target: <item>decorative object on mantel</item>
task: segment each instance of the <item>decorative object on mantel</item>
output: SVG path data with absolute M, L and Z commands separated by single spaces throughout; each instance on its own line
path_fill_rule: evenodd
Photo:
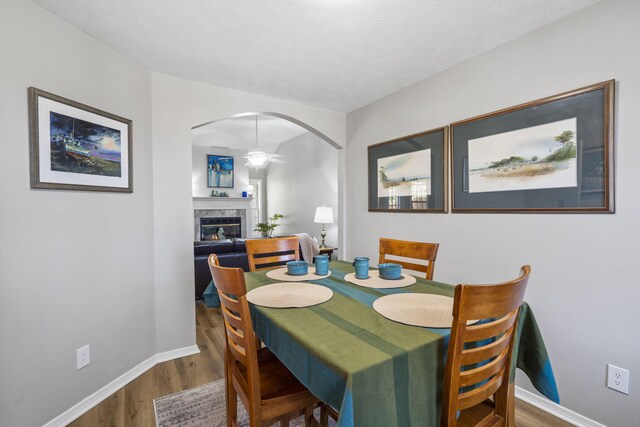
M 524 213 L 546 212 L 563 213 L 614 213 L 614 164 L 613 157 L 614 101 L 615 81 L 611 80 L 451 124 L 452 154 L 452 178 L 453 212 Z
M 259 149 L 258 128 L 258 114 L 255 117 L 255 147 L 249 149 L 248 154 L 244 156 L 247 160 L 246 166 L 251 166 L 257 168 L 262 167 L 265 163 L 269 162 L 278 163 L 287 163 L 281 158 L 285 157 L 284 155 L 272 154 L 267 153 Z
M 234 158 L 230 156 L 207 155 L 207 187 L 228 188 L 234 188 Z
M 447 213 L 447 155 L 448 127 L 442 127 L 437 129 L 407 136 L 369 146 L 368 151 L 368 182 L 369 212 L 394 212 Z
M 191 199 L 195 202 L 208 202 L 215 201 L 220 198 L 219 197 L 207 196 L 195 196 Z M 230 196 L 225 198 L 225 202 L 228 201 L 233 201 L 249 203 L 254 199 L 250 197 L 242 198 L 244 197 L 230 197 Z
M 212 190 L 211 195 L 211 197 L 229 197 L 229 194 L 226 192 L 220 192 L 216 190 Z
M 31 181 L 31 188 L 44 189 L 119 192 L 131 193 L 133 189 L 132 158 L 132 121 L 115 115 L 44 91 L 30 86 L 28 90 L 29 104 L 30 157 Z
M 314 223 L 318 223 L 322 224 L 322 228 L 321 235 L 322 240 L 320 248 L 326 248 L 325 242 L 326 234 L 325 228 L 325 224 L 331 224 L 334 222 L 332 208 L 330 207 L 323 206 L 321 207 L 317 207 L 315 213 L 314 219 Z
M 279 226 L 278 221 L 284 217 L 283 215 L 276 213 L 267 219 L 269 220 L 265 223 L 257 223 L 254 231 L 260 232 L 262 237 L 268 238 L 272 237 L 273 231 Z

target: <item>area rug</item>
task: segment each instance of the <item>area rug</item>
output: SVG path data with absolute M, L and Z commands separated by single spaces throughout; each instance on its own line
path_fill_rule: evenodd
M 226 427 L 225 390 L 224 379 L 201 386 L 155 399 L 154 404 L 156 427 Z M 238 399 L 238 427 L 249 427 L 248 415 L 242 403 Z M 304 427 L 304 418 L 300 417 L 289 423 L 290 427 Z M 336 426 L 330 418 L 329 425 Z M 319 417 L 319 412 L 317 408 L 315 416 Z

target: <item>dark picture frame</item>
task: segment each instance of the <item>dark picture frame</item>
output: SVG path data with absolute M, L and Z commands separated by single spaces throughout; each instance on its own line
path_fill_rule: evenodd
M 114 192 L 132 193 L 133 189 L 132 129 L 133 125 L 131 120 L 97 109 L 33 87 L 28 87 L 29 109 L 30 157 L 30 176 L 31 188 L 40 189 Z
M 614 103 L 615 81 L 610 80 L 450 124 L 451 140 L 451 181 L 452 213 L 614 213 Z
M 448 127 L 446 126 L 402 137 L 368 146 L 368 212 L 440 213 L 446 213 L 448 208 L 447 185 Z
M 234 188 L 234 176 L 235 172 L 234 167 L 234 160 L 233 156 L 224 156 L 207 154 L 207 186 L 213 188 Z

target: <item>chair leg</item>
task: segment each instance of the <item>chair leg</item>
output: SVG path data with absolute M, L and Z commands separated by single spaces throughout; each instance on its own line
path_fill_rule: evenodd
M 509 384 L 508 392 L 507 409 L 507 427 L 515 427 L 515 381 Z
M 324 427 L 328 427 L 328 413 L 327 409 L 326 404 L 321 404 L 320 421 L 321 426 Z
M 312 427 L 314 426 L 312 418 L 314 417 L 313 412 L 313 407 L 314 406 L 310 405 L 305 407 L 304 411 L 305 427 Z
M 234 427 L 237 423 L 237 394 L 233 386 L 230 382 L 232 380 L 228 379 L 226 387 L 227 395 L 227 427 Z

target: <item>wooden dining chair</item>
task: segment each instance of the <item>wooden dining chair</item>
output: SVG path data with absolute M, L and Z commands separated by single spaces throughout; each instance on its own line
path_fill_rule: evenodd
M 243 269 L 220 267 L 216 254 L 211 254 L 208 259 L 210 270 L 221 301 L 221 309 L 223 317 L 226 342 L 224 367 L 226 394 L 227 427 L 237 427 L 237 397 L 239 396 L 249 415 L 251 427 L 268 426 L 282 420 L 284 426 L 289 426 L 288 421 L 301 413 L 305 415 L 305 426 L 321 426 L 313 415 L 313 408 L 321 402 L 305 387 L 292 374 L 266 347 L 258 350 L 246 295 L 246 286 Z
M 255 239 L 250 239 L 246 240 L 246 247 L 250 271 L 269 269 L 280 266 L 289 261 L 300 259 L 299 246 L 299 237 L 285 237 L 283 238 Z
M 514 397 L 509 391 L 511 360 L 514 344 L 518 312 L 523 300 L 531 268 L 526 265 L 521 268 L 521 275 L 515 280 L 493 285 L 457 285 L 455 289 L 453 311 L 453 322 L 447 356 L 447 361 L 444 379 L 441 427 L 474 426 L 507 426 Z M 466 323 L 471 320 L 486 320 L 470 325 Z
M 380 238 L 379 243 L 379 263 L 396 263 L 402 265 L 404 269 L 425 273 L 426 280 L 432 280 L 439 244 L 435 243 L 416 242 L 384 238 Z M 386 255 L 422 260 L 427 262 L 427 264 L 418 264 L 406 261 L 395 259 L 389 259 Z

